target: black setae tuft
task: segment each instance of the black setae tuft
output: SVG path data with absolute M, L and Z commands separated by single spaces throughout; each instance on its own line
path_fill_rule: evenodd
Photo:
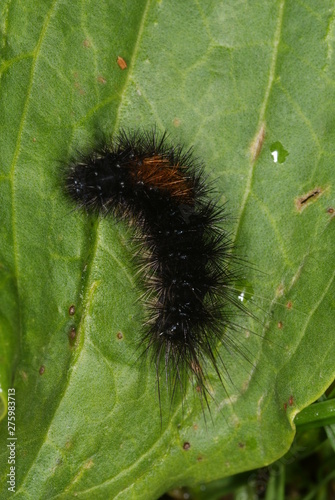
M 222 381 L 217 361 L 216 347 L 219 341 L 224 341 L 227 329 L 231 326 L 232 306 L 243 308 L 232 289 L 238 273 L 231 269 L 232 245 L 229 235 L 222 227 L 226 219 L 224 209 L 210 199 L 210 191 L 205 182 L 202 164 L 193 159 L 191 150 L 171 146 L 166 139 L 166 134 L 160 135 L 154 131 L 146 133 L 122 131 L 111 143 L 84 157 L 77 163 L 72 164 L 66 180 L 66 190 L 77 204 L 87 210 L 107 214 L 111 213 L 118 218 L 134 220 L 138 229 L 137 233 L 144 251 L 140 260 L 140 267 L 148 292 L 148 319 L 144 336 L 147 350 L 155 361 L 158 380 L 162 359 L 168 379 L 172 380 L 173 392 L 178 381 L 184 389 L 184 375 L 188 372 L 194 376 L 198 387 L 207 401 L 206 374 L 205 364 L 208 359 Z

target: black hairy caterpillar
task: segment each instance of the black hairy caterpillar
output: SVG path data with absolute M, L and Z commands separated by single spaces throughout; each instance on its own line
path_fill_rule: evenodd
M 211 190 L 205 180 L 203 164 L 193 157 L 192 149 L 185 150 L 182 146 L 173 146 L 167 141 L 166 133 L 160 135 L 155 129 L 147 132 L 136 131 L 128 132 L 123 130 L 108 143 L 98 147 L 92 154 L 82 155 L 78 162 L 73 161 L 66 175 L 66 191 L 78 206 L 88 211 L 114 215 L 119 219 L 134 221 L 141 251 L 137 258 L 139 269 L 147 290 L 147 320 L 143 334 L 145 349 L 154 360 L 159 384 L 161 360 L 164 365 L 167 379 L 172 382 L 173 394 L 178 381 L 184 390 L 184 374 L 194 376 L 198 390 L 204 395 L 207 405 L 206 361 L 211 363 L 222 384 L 223 380 L 218 361 L 224 366 L 216 347 L 220 341 L 229 349 L 235 345 L 231 335 L 237 327 L 232 318 L 237 308 L 245 312 L 245 307 L 238 299 L 234 286 L 239 276 L 239 266 L 231 266 L 237 259 L 232 255 L 233 245 L 229 233 L 220 226 L 227 220 L 224 208 L 211 199 Z

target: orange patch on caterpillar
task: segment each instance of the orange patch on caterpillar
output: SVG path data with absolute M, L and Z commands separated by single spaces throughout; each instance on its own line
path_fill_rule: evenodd
M 145 158 L 140 162 L 136 161 L 136 169 L 132 169 L 132 175 L 137 181 L 141 181 L 145 185 L 154 187 L 162 191 L 169 193 L 171 197 L 184 203 L 192 203 L 193 199 L 193 190 L 190 181 L 181 174 L 180 165 L 171 165 L 168 159 L 156 154 L 155 156 Z

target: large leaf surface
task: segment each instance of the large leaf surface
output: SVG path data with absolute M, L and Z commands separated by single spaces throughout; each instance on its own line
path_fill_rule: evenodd
M 293 416 L 323 393 L 334 377 L 335 367 L 333 313 L 335 303 L 334 266 L 335 223 L 330 208 L 335 207 L 333 188 L 335 83 L 334 76 L 334 6 L 332 2 L 288 2 L 282 1 L 241 2 L 113 1 L 95 2 L 1 0 L 1 152 L 0 371 L 3 416 L 5 412 L 7 387 L 16 387 L 17 498 L 155 498 L 171 487 L 208 481 L 270 463 L 286 452 L 294 436 Z M 61 165 L 77 150 L 88 148 L 101 133 L 109 135 L 123 127 L 153 127 L 170 131 L 171 140 L 195 146 L 195 154 L 203 158 L 210 178 L 214 180 L 222 202 L 227 200 L 238 254 L 253 264 L 245 269 L 246 280 L 254 290 L 252 310 L 261 321 L 246 317 L 238 320 L 246 329 L 235 335 L 248 359 L 220 348 L 233 383 L 226 382 L 229 398 L 213 373 L 209 377 L 213 399 L 204 415 L 197 395 L 190 385 L 183 407 L 178 396 L 171 405 L 162 380 L 162 422 L 160 415 L 154 366 L 148 361 L 138 362 L 136 343 L 141 335 L 142 310 L 132 262 L 132 230 L 107 218 L 99 220 L 74 211 L 62 192 Z M 7 425 L 5 417 L 1 424 L 1 480 L 5 488 L 8 470 Z M 282 148 L 286 151 L 276 163 L 271 152 Z M 116 61 L 120 55 L 129 66 L 122 71 Z M 75 315 L 68 314 L 74 304 Z

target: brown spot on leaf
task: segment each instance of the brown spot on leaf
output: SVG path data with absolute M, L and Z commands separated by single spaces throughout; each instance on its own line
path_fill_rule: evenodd
M 316 187 L 307 193 L 299 197 L 295 200 L 296 209 L 300 212 L 308 205 L 312 202 L 316 200 L 324 191 L 321 187 Z
M 44 374 L 45 370 L 45 366 L 43 365 L 42 364 L 39 370 L 39 374 L 42 375 Z
M 68 335 L 70 347 L 75 347 L 77 339 L 77 331 L 75 327 L 72 327 L 70 330 Z
M 118 66 L 123 70 L 127 68 L 127 64 L 125 60 L 122 57 L 118 56 L 117 61 Z
M 120 340 L 123 339 L 123 335 L 122 332 L 118 332 L 117 334 L 117 338 Z
M 189 442 L 185 442 L 183 445 L 183 449 L 185 450 L 189 450 L 191 446 Z
M 101 76 L 100 75 L 97 79 L 98 82 L 102 84 L 106 84 L 106 79 Z
M 69 315 L 72 316 L 75 314 L 75 306 L 73 305 L 72 304 L 69 308 Z
M 283 324 L 280 320 L 277 325 L 278 328 L 281 329 L 283 328 Z
M 74 340 L 76 337 L 76 329 L 73 327 L 72 327 L 69 333 L 69 338 L 70 340 Z
M 262 149 L 265 137 L 265 123 L 263 123 L 257 133 L 253 140 L 253 141 L 250 147 L 250 151 L 253 162 L 257 159 Z

